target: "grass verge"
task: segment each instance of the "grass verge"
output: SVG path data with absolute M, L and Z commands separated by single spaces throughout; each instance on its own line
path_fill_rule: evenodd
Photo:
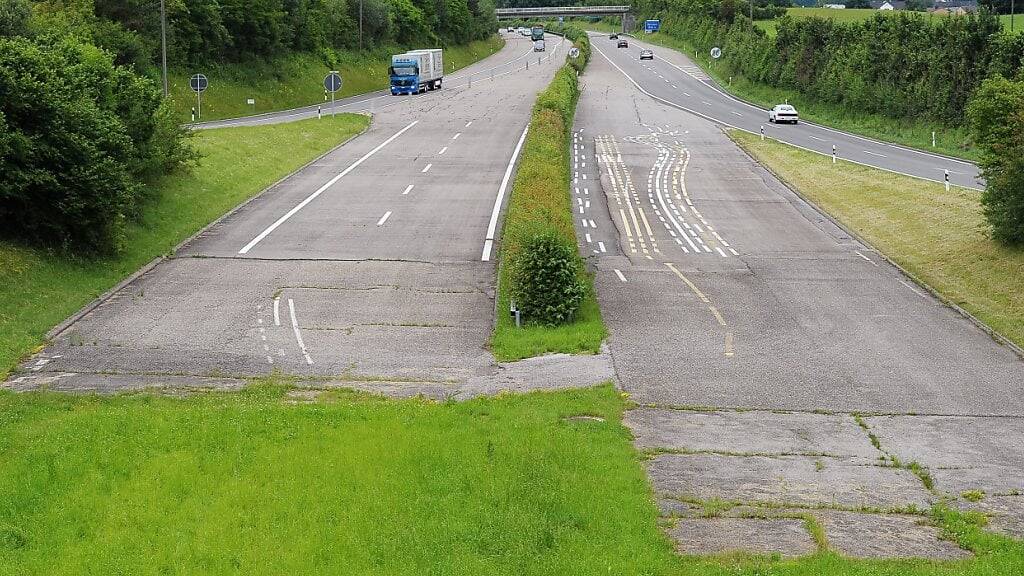
M 650 489 L 621 418 L 626 402 L 609 384 L 589 389 L 437 403 L 418 399 L 388 400 L 348 391 L 323 392 L 316 398 L 292 395 L 285 382 L 269 379 L 237 393 L 207 393 L 181 398 L 144 394 L 105 397 L 40 393 L 0 393 L 0 574 L 54 574 L 135 573 L 196 574 L 539 574 L 644 574 L 652 576 L 821 576 L 944 576 L 1016 574 L 1024 563 L 1024 544 L 980 530 L 984 518 L 937 507 L 930 518 L 951 539 L 978 554 L 975 559 L 953 562 L 914 560 L 849 560 L 826 550 L 797 560 L 734 554 L 705 558 L 676 556 L 658 528 Z M 807 522 L 821 545 L 828 545 L 820 525 Z M 566 419 L 579 414 L 603 419 Z
M 139 221 L 130 223 L 124 249 L 117 257 L 97 260 L 74 259 L 61 255 L 0 242 L 0 298 L 7 304 L 0 309 L 0 382 L 19 359 L 40 345 L 48 330 L 154 258 L 169 251 L 180 242 L 232 208 L 295 169 L 363 130 L 370 121 L 363 115 L 343 114 L 336 117 L 269 126 L 223 129 L 197 132 L 192 140 L 202 157 L 193 169 L 168 176 L 154 185 L 153 198 Z
M 893 118 L 878 114 L 863 113 L 821 102 L 811 97 L 803 96 L 797 92 L 750 81 L 732 71 L 726 62 L 716 62 L 713 66 L 709 65 L 710 57 L 704 51 L 699 58 L 694 58 L 694 46 L 666 31 L 656 33 L 635 35 L 641 40 L 683 52 L 715 80 L 719 87 L 736 97 L 766 109 L 787 101 L 799 110 L 801 118 L 826 126 L 863 136 L 931 152 L 977 161 L 979 157 L 978 151 L 972 146 L 969 131 L 963 127 L 952 127 L 926 121 L 911 121 Z M 589 29 L 605 32 L 619 31 L 619 26 L 605 22 L 586 25 Z M 931 146 L 932 130 L 936 131 L 936 147 Z M 845 10 L 831 10 L 836 13 Z
M 790 146 L 737 131 L 730 131 L 730 136 L 754 157 L 802 194 L 866 240 L 921 281 L 966 310 L 1018 345 L 1024 346 L 1024 293 L 1020 289 L 1024 271 L 1024 250 L 1006 248 L 994 242 L 987 236 L 977 191 L 954 187 L 948 194 L 941 185 L 844 162 L 834 165 L 817 155 Z
M 573 322 L 558 326 L 528 325 L 518 329 L 508 313 L 512 288 L 512 273 L 510 263 L 526 238 L 545 230 L 552 230 L 576 246 L 570 191 L 570 133 L 579 93 L 576 69 L 567 63 L 559 71 L 548 88 L 539 95 L 532 116 L 502 227 L 500 250 L 501 265 L 498 280 L 497 322 L 489 345 L 498 360 L 511 361 L 549 353 L 596 353 L 607 334 L 596 298 L 592 277 L 586 276 L 587 294 Z M 583 33 L 567 32 L 567 36 L 575 36 L 582 53 L 576 66 L 582 68 L 589 57 L 589 46 Z
M 209 79 L 210 85 L 202 98 L 202 120 L 207 121 L 287 109 L 324 102 L 323 78 L 331 68 L 319 56 L 309 53 L 295 53 L 266 61 L 255 61 L 236 64 L 220 64 L 193 71 L 173 70 L 169 78 L 171 97 L 177 116 L 183 122 L 189 121 L 191 108 L 196 106 L 196 94 L 190 90 L 189 79 L 194 72 L 203 72 Z M 387 88 L 389 81 L 387 69 L 391 54 L 403 52 L 402 48 L 393 47 L 365 52 L 339 52 L 340 63 L 335 67 L 343 78 L 342 90 L 336 94 L 336 99 Z M 460 69 L 495 53 L 504 46 L 504 41 L 496 35 L 488 39 L 443 49 L 447 74 Z M 255 98 L 255 107 L 246 103 L 248 98 Z

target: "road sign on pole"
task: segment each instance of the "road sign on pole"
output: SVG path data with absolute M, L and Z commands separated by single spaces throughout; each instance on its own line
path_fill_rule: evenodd
M 569 57 L 574 59 L 578 58 L 580 54 L 580 50 L 576 47 L 571 47 L 568 53 Z
M 190 86 L 197 96 L 197 102 L 198 116 L 201 120 L 201 95 L 208 87 L 208 78 L 203 74 L 195 74 L 190 77 Z
M 325 90 L 331 93 L 331 98 L 332 118 L 335 114 L 335 93 L 341 89 L 342 85 L 342 79 L 338 71 L 330 71 L 330 73 L 324 77 L 324 86 Z
M 711 57 L 714 59 L 718 59 L 721 57 L 722 53 L 721 49 L 718 47 L 713 47 L 711 50 Z
M 649 34 L 660 30 L 660 20 L 646 20 L 644 26 L 645 32 Z

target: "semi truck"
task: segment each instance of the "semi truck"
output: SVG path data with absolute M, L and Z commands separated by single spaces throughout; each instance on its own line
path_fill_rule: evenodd
M 390 83 L 392 95 L 409 94 L 416 94 L 429 90 L 440 89 L 443 81 L 443 58 L 441 49 L 421 49 L 392 56 L 391 66 L 389 68 Z
M 536 25 L 531 28 L 531 38 L 533 41 L 544 40 L 544 26 L 540 25 Z

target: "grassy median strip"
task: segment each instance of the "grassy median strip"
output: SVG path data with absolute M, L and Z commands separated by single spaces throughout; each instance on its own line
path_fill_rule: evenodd
M 324 102 L 323 80 L 330 67 L 319 56 L 308 53 L 293 53 L 267 61 L 254 61 L 242 63 L 222 63 L 191 71 L 174 70 L 169 78 L 171 96 L 177 116 L 182 122 L 190 121 L 190 109 L 197 105 L 196 94 L 190 90 L 189 79 L 194 72 L 202 72 L 209 78 L 210 86 L 202 97 L 202 121 L 234 117 L 311 105 Z M 391 55 L 405 50 L 397 47 L 385 48 L 364 52 L 339 52 L 340 63 L 336 67 L 343 79 L 342 90 L 335 95 L 337 99 L 387 88 L 389 84 L 388 69 Z M 496 53 L 505 45 L 500 35 L 490 38 L 444 49 L 445 74 L 449 74 Z M 247 105 L 248 98 L 255 99 L 255 105 Z
M 1024 250 L 1002 247 L 987 237 L 985 223 L 980 211 L 979 192 L 955 187 L 947 193 L 942 185 L 844 162 L 834 165 L 821 156 L 770 140 L 762 141 L 756 136 L 732 130 L 730 136 L 753 156 L 807 198 L 835 217 L 917 278 L 972 314 L 1018 345 L 1024 346 L 1024 292 L 1021 288 L 1024 277 Z
M 498 360 L 509 361 L 550 353 L 596 353 L 607 334 L 596 299 L 592 278 L 588 275 L 586 281 L 586 296 L 573 322 L 555 326 L 530 324 L 518 329 L 509 311 L 512 287 L 511 264 L 530 236 L 552 232 L 576 246 L 570 190 L 570 133 L 579 92 L 576 68 L 567 63 L 558 72 L 548 88 L 538 96 L 510 197 L 501 235 L 500 256 L 502 263 L 499 274 L 497 323 L 491 341 L 491 348 Z M 589 45 L 583 31 L 573 30 L 566 33 L 581 48 L 581 55 L 575 65 L 583 68 L 589 56 Z
M 0 242 L 0 298 L 5 304 L 0 309 L 0 381 L 20 358 L 39 346 L 48 330 L 154 258 L 169 251 L 180 242 L 232 208 L 295 169 L 365 129 L 370 120 L 364 115 L 344 114 L 336 117 L 269 126 L 222 129 L 198 132 L 192 140 L 202 157 L 191 171 L 168 176 L 155 184 L 154 198 L 139 221 L 130 224 L 124 249 L 117 257 L 106 259 L 80 259 Z

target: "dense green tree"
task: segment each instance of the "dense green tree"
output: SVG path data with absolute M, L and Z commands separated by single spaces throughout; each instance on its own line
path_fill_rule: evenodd
M 29 34 L 29 20 L 31 16 L 31 6 L 27 0 L 0 0 L 0 37 L 23 36 Z
M 982 195 L 983 211 L 992 231 L 993 237 L 1004 244 L 1024 246 L 1024 81 L 1012 81 L 999 76 L 984 81 L 969 106 L 969 117 L 978 145 L 984 151 L 981 163 L 982 175 L 986 181 L 986 188 Z

